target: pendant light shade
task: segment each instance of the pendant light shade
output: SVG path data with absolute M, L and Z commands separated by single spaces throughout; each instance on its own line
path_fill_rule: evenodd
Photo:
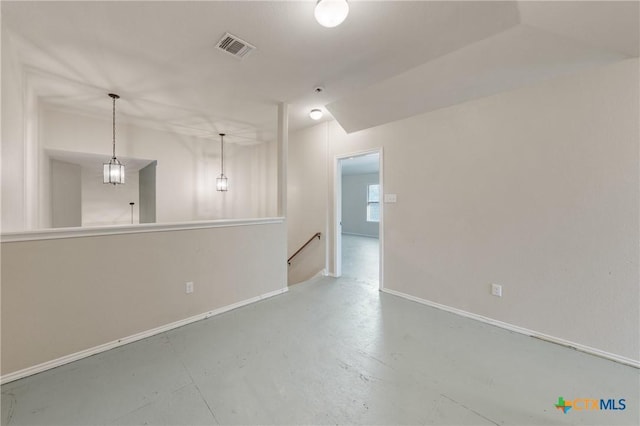
M 123 164 L 114 156 L 108 163 L 103 163 L 103 183 L 107 184 L 107 183 L 115 185 L 118 184 L 125 184 L 125 169 Z
M 331 28 L 338 26 L 345 20 L 349 12 L 349 6 L 346 0 L 318 0 L 314 12 L 315 17 L 318 23 L 324 27 Z
M 220 133 L 221 141 L 221 172 L 220 176 L 216 180 L 216 190 L 222 192 L 228 191 L 228 179 L 224 173 L 224 138 L 225 134 Z
M 108 94 L 113 100 L 113 140 L 112 144 L 113 150 L 113 154 L 111 160 L 107 163 L 103 163 L 103 183 L 116 185 L 125 183 L 125 166 L 116 158 L 115 149 L 115 101 L 120 97 L 116 94 Z
M 217 191 L 224 192 L 228 191 L 228 178 L 223 174 L 221 174 L 216 180 L 216 187 Z

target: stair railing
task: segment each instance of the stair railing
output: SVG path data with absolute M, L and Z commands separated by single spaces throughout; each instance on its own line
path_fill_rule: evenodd
M 291 265 L 291 262 L 293 258 L 297 255 L 308 245 L 316 238 L 321 239 L 321 232 L 317 232 L 304 244 L 290 257 L 289 257 L 287 261 L 288 265 Z

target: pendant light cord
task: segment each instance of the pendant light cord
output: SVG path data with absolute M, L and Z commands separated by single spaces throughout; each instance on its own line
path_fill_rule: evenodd
M 113 100 L 113 106 L 112 113 L 113 121 L 112 119 L 113 140 L 113 155 L 112 159 L 116 160 L 115 149 L 115 143 L 116 145 L 115 136 L 115 131 L 116 127 L 115 118 L 116 117 L 115 108 L 116 99 L 119 99 L 120 97 L 119 95 L 111 93 L 109 93 L 109 95 Z
M 224 134 L 220 134 L 221 138 L 221 175 L 224 176 L 224 143 L 223 139 L 225 135 Z
M 113 159 L 117 158 L 116 157 L 115 152 L 115 105 L 116 99 L 117 98 L 113 97 Z

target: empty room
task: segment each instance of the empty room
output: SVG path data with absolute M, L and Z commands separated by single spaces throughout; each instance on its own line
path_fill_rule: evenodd
M 0 2 L 1 21 L 0 368 L 2 425 L 399 425 L 640 425 L 640 1 L 5 1 Z

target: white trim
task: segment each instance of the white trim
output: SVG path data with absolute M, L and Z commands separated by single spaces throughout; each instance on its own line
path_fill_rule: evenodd
M 330 229 L 331 214 L 330 207 L 333 201 L 331 191 L 328 184 L 331 177 L 329 168 L 330 144 L 330 121 L 326 121 L 324 124 L 325 133 L 324 144 L 325 172 L 326 184 L 324 189 L 325 207 L 325 220 L 324 229 L 326 237 L 324 247 L 325 254 L 324 258 L 325 262 L 325 269 L 328 275 L 330 269 L 331 255 L 330 255 L 334 237 L 335 237 Z
M 333 244 L 333 269 L 332 276 L 337 278 L 342 275 L 342 164 L 341 162 L 343 158 L 339 156 L 336 156 L 333 163 L 333 187 L 332 195 L 333 199 L 328 202 L 333 204 L 334 209 L 333 214 L 333 227 L 331 240 Z
M 384 290 L 384 231 L 385 215 L 384 196 L 385 192 L 384 179 L 384 149 L 381 145 L 379 149 L 379 194 L 381 198 L 379 215 L 380 214 L 378 231 L 379 249 L 379 291 Z
M 278 125 L 277 130 L 277 206 L 278 216 L 287 217 L 287 192 L 288 148 L 289 120 L 289 105 L 280 101 L 277 110 L 277 121 Z
M 328 276 L 327 271 L 326 269 L 322 269 L 315 274 L 309 278 L 295 283 L 289 283 L 288 286 L 293 286 L 308 282 L 310 282 L 314 280 Z
M 347 232 L 342 232 L 342 235 L 347 235 L 365 237 L 369 238 L 378 239 L 379 237 L 380 236 L 364 234 L 359 233 Z
M 65 356 L 33 366 L 4 375 L 0 377 L 0 385 L 13 381 L 57 367 L 106 351 L 156 335 L 177 328 L 224 313 L 240 307 L 282 294 L 288 291 L 287 286 L 280 289 L 213 310 L 152 329 L 129 336 Z
M 341 240 L 343 232 L 340 224 L 341 218 L 342 184 L 341 161 L 353 157 L 374 154 L 378 154 L 379 162 L 378 176 L 381 198 L 384 194 L 384 156 L 383 147 L 378 147 L 354 152 L 339 154 L 335 155 L 333 162 L 333 203 L 334 207 L 333 216 L 334 227 L 333 231 L 333 255 L 334 271 L 328 275 L 333 277 L 338 278 L 342 275 L 342 263 Z M 379 239 L 379 290 L 384 289 L 384 203 L 380 202 L 380 219 L 378 223 L 379 234 L 377 238 Z
M 40 240 L 74 238 L 110 235 L 187 230 L 254 225 L 271 224 L 284 222 L 284 217 L 274 217 L 272 218 L 232 219 L 209 221 L 200 221 L 173 223 L 151 224 L 120 225 L 97 227 L 60 228 L 15 232 L 1 233 L 0 238 L 2 243 Z
M 306 282 L 310 281 L 327 276 L 327 272 L 326 269 L 323 269 L 319 271 L 310 278 L 301 282 Z
M 38 212 L 39 208 L 40 168 L 40 151 L 38 136 L 39 108 L 39 103 L 29 78 L 24 72 L 23 115 L 23 137 L 24 145 L 23 149 L 24 193 L 24 221 L 25 225 L 28 229 L 32 229 L 38 226 L 39 218 Z
M 420 298 L 390 289 L 381 289 L 383 292 L 400 297 L 422 304 L 478 321 L 502 328 L 507 330 L 571 348 L 583 352 L 610 360 L 636 368 L 640 368 L 640 361 L 604 351 L 599 349 L 546 334 L 487 317 L 462 310 Z
M 317 273 L 307 280 L 303 281 L 304 282 L 309 282 L 315 280 L 320 279 L 324 277 L 328 276 L 326 269 L 322 269 Z

